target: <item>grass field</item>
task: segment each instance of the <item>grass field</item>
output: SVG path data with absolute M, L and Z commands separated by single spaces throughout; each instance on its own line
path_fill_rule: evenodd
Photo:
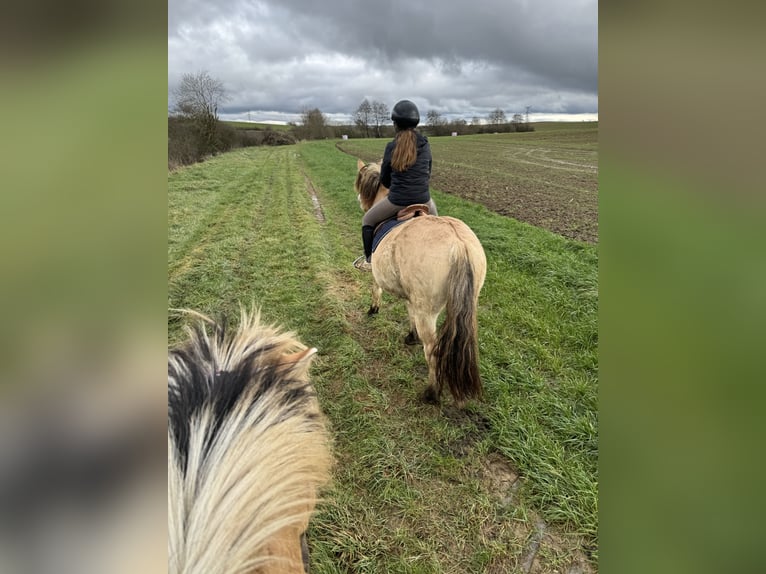
M 446 193 L 453 194 L 482 204 L 494 211 L 574 239 L 594 243 L 598 242 L 598 122 L 582 122 L 578 123 L 537 123 L 534 132 L 430 137 L 433 159 L 432 186 Z M 379 161 L 386 143 L 380 140 L 353 139 L 339 143 L 341 148 L 368 161 Z
M 275 131 L 289 131 L 294 127 L 284 124 L 272 124 L 252 122 L 224 121 L 224 123 L 237 129 L 252 130 L 265 130 L 269 129 Z
M 433 190 L 441 213 L 464 219 L 482 241 L 488 258 L 488 276 L 480 298 L 479 323 L 481 369 L 486 398 L 458 412 L 448 399 L 440 408 L 419 403 L 427 372 L 421 347 L 405 347 L 401 341 L 409 328 L 404 303 L 385 295 L 379 317 L 368 318 L 370 276 L 353 270 L 351 262 L 360 252 L 360 212 L 353 189 L 355 160 L 328 141 L 273 148 L 247 148 L 169 174 L 168 305 L 236 318 L 239 304 L 257 303 L 265 319 L 295 331 L 303 342 L 320 350 L 311 374 L 333 431 L 336 461 L 334 481 L 310 526 L 312 572 L 591 572 L 597 570 L 597 304 L 597 248 L 494 213 L 479 204 Z M 171 313 L 168 336 L 171 344 L 181 336 L 181 320 Z

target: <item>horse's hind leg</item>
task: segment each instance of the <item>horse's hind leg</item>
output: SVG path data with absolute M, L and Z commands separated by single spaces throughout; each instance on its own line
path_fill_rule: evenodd
M 433 404 L 439 404 L 442 390 L 436 379 L 436 365 L 435 358 L 433 353 L 436 341 L 436 323 L 437 315 L 425 314 L 421 312 L 414 315 L 414 322 L 416 331 L 422 341 L 424 350 L 424 354 L 428 367 L 428 385 L 423 394 L 423 400 L 428 403 Z
M 410 322 L 410 330 L 406 337 L 405 336 L 404 343 L 407 345 L 415 345 L 421 342 L 418 333 L 416 325 L 413 319 L 414 312 L 408 301 L 407 305 Z

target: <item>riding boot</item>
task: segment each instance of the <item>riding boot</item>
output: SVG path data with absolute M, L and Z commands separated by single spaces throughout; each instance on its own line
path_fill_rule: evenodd
M 362 234 L 364 253 L 367 262 L 370 262 L 374 233 L 374 226 L 362 226 Z

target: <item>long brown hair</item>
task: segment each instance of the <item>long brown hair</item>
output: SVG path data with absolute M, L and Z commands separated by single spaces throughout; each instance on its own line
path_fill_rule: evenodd
M 397 171 L 405 171 L 416 162 L 417 154 L 417 143 L 416 132 L 411 127 L 397 132 L 395 138 L 396 144 L 393 151 L 391 161 L 392 168 Z

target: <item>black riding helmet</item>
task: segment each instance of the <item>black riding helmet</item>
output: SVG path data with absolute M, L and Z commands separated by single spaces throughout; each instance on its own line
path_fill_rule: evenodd
M 413 128 L 418 125 L 420 118 L 418 109 L 414 103 L 408 100 L 401 100 L 395 104 L 391 116 L 391 118 L 395 125 L 401 128 Z

